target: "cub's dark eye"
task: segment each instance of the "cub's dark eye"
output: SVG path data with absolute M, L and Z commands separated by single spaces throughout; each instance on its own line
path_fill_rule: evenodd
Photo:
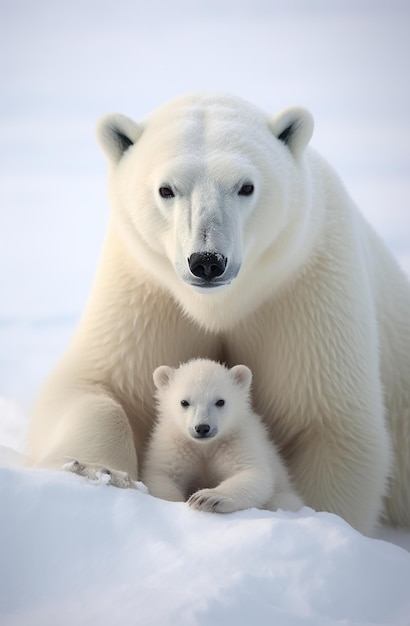
M 215 406 L 221 407 L 225 405 L 225 401 L 224 399 L 220 399 L 215 402 Z
M 189 406 L 189 402 L 186 400 L 181 400 L 180 405 L 181 403 L 181 406 L 185 408 Z
M 164 186 L 159 188 L 159 192 L 160 196 L 167 199 L 167 198 L 171 198 L 174 197 L 174 193 L 171 188 L 167 186 Z
M 254 189 L 254 185 L 249 183 L 247 184 L 243 184 L 238 193 L 238 195 L 249 196 L 253 193 Z

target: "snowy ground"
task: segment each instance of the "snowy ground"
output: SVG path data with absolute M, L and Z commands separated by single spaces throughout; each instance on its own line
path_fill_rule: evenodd
M 38 626 L 109 624 L 135 624 L 143 626 L 240 625 L 293 625 L 364 624 L 408 625 L 410 614 L 410 556 L 404 550 L 384 542 L 364 538 L 335 516 L 305 509 L 299 514 L 246 511 L 222 517 L 188 510 L 185 504 L 163 502 L 139 492 L 85 484 L 76 475 L 27 470 L 5 470 L 0 474 L 4 523 L 0 536 L 2 560 L 7 566 L 1 588 L 0 622 L 8 626 Z
M 0 101 L 0 444 L 0 622 L 4 626 L 63 626 L 70 624 L 205 625 L 276 624 L 280 626 L 344 624 L 410 625 L 410 554 L 392 542 L 410 549 L 410 534 L 386 528 L 380 535 L 388 541 L 364 538 L 335 516 L 306 509 L 296 515 L 251 511 L 220 517 L 189 511 L 185 505 L 160 502 L 139 491 L 120 491 L 110 487 L 91 485 L 71 474 L 24 470 L 13 450 L 22 451 L 29 407 L 39 384 L 65 346 L 80 315 L 92 279 L 106 223 L 105 163 L 92 134 L 98 116 L 115 109 L 138 119 L 166 99 L 190 90 L 214 89 L 233 92 L 272 112 L 294 102 L 308 107 L 315 116 L 316 128 L 312 143 L 340 173 L 357 202 L 410 275 L 410 244 L 408 202 L 410 195 L 410 92 L 408 71 L 410 4 L 396 0 L 213 0 L 188 1 L 76 0 L 69 2 L 16 0 L 0 5 L 2 97 Z

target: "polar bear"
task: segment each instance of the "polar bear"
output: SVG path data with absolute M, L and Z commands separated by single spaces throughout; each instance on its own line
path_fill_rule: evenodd
M 159 107 L 139 124 L 120 114 L 108 114 L 98 123 L 98 139 L 109 163 L 109 190 L 112 208 L 108 229 L 90 298 L 71 344 L 39 393 L 29 433 L 30 465 L 59 468 L 74 460 L 86 475 L 94 466 L 108 468 L 116 485 L 116 472 L 125 472 L 135 481 L 154 419 L 152 370 L 164 363 L 175 366 L 194 357 L 215 359 L 231 366 L 241 362 L 252 370 L 255 405 L 285 461 L 297 491 L 308 506 L 338 514 L 362 532 L 371 534 L 380 518 L 402 525 L 410 525 L 410 290 L 407 278 L 350 198 L 334 170 L 308 145 L 313 131 L 312 115 L 305 109 L 292 106 L 271 116 L 235 96 L 209 92 L 188 94 Z
M 292 487 L 285 467 L 260 418 L 252 411 L 250 401 L 251 371 L 245 365 L 237 365 L 229 369 L 219 363 L 206 359 L 194 359 L 176 369 L 165 365 L 161 366 L 154 371 L 153 378 L 157 389 L 158 419 L 149 442 L 142 471 L 142 480 L 148 488 L 151 495 L 171 501 L 187 501 L 192 508 L 212 512 L 227 513 L 254 507 L 272 510 L 282 509 L 296 511 L 303 507 L 303 503 Z

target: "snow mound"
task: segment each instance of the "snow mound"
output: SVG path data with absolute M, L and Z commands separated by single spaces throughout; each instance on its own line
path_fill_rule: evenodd
M 228 515 L 218 515 L 192 511 L 183 503 L 170 503 L 156 499 L 139 490 L 122 490 L 100 484 L 95 485 L 71 473 L 9 468 L 0 468 L 0 483 L 2 510 L 0 521 L 0 623 L 4 626 L 106 625 L 174 626 L 276 624 L 280 626 L 345 624 L 361 626 L 373 624 L 408 626 L 410 613 L 410 554 L 397 546 L 362 536 L 337 516 L 305 509 L 296 514 L 279 511 L 275 513 L 253 509 Z

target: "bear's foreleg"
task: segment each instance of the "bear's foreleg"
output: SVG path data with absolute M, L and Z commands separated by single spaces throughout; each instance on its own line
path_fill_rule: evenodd
M 98 393 L 85 391 L 82 393 L 78 391 L 74 397 L 70 396 L 66 410 L 61 409 L 62 401 L 59 405 L 61 413 L 50 426 L 41 422 L 40 414 L 35 432 L 36 438 L 33 442 L 30 462 L 31 466 L 65 469 L 95 479 L 98 472 L 108 475 L 107 483 L 122 487 L 132 487 L 132 481 L 137 480 L 138 466 L 132 431 L 124 410 L 116 400 L 102 392 Z M 54 413 L 52 406 L 40 406 L 37 411 L 48 413 Z
M 242 470 L 223 481 L 217 487 L 210 489 L 202 489 L 194 493 L 188 500 L 188 505 L 194 509 L 211 512 L 226 513 L 252 508 L 263 508 L 271 495 L 273 482 L 257 465 L 255 467 Z
M 375 423 L 370 421 L 366 429 L 363 428 L 363 416 L 357 416 L 356 423 L 343 426 L 343 419 L 336 425 L 337 433 L 331 431 L 336 429 L 328 424 L 326 428 L 312 429 L 306 432 L 293 456 L 290 466 L 295 482 L 308 505 L 318 511 L 328 511 L 339 515 L 361 532 L 368 535 L 373 534 L 382 510 L 383 498 L 386 492 L 388 470 L 390 459 L 389 438 L 382 424 L 377 428 Z

